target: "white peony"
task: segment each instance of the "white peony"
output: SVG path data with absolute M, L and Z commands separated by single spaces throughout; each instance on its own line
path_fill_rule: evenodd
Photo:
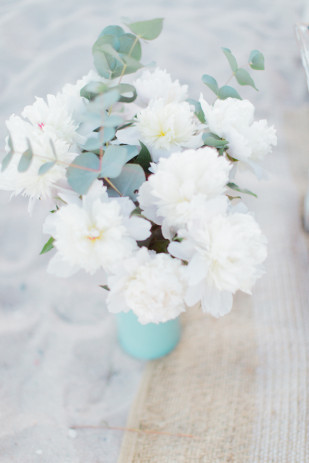
M 154 174 L 150 176 L 147 181 L 143 183 L 139 190 L 138 200 L 144 215 L 151 220 L 163 226 L 163 230 L 171 228 L 175 230 L 184 227 L 196 214 L 200 214 L 208 205 L 209 200 L 216 198 L 223 194 L 229 179 L 229 175 L 232 165 L 222 156 L 218 156 L 217 149 L 207 147 L 196 150 L 190 150 L 174 153 L 167 159 L 161 158 L 154 168 Z M 221 208 L 219 204 L 223 202 L 226 209 L 226 197 L 216 199 L 216 207 Z
M 135 127 L 130 127 L 117 132 L 117 138 L 119 143 L 126 143 L 136 145 L 141 141 L 146 145 L 150 152 L 153 160 L 156 162 L 162 157 L 169 157 L 172 152 L 178 151 L 183 148 L 199 148 L 202 144 L 201 134 L 198 133 L 199 125 L 197 120 L 190 106 L 187 102 L 171 103 L 165 103 L 163 99 L 158 100 L 152 100 L 147 108 L 141 110 L 137 115 L 137 119 Z
M 240 213 L 234 213 L 229 215 L 216 215 L 211 221 L 201 218 L 189 224 L 188 229 L 179 233 L 180 237 L 185 238 L 180 242 L 172 242 L 169 246 L 169 252 L 173 255 L 188 262 L 186 269 L 188 288 L 186 294 L 186 302 L 190 306 L 200 301 L 204 311 L 208 312 L 217 317 L 229 312 L 232 305 L 232 294 L 239 290 L 250 294 L 255 281 L 263 274 L 262 264 L 267 255 L 266 240 L 257 223 L 251 215 Z
M 110 271 L 124 259 L 129 257 L 132 253 L 138 249 L 136 240 L 144 240 L 150 235 L 150 222 L 135 216 L 129 217 L 136 205 L 128 198 L 109 198 L 104 187 L 97 180 L 87 194 L 80 200 L 72 196 L 73 202 L 60 208 L 57 212 L 47 217 L 43 227 L 43 232 L 51 235 L 54 239 L 54 246 L 57 252 L 48 265 L 48 272 L 65 277 L 76 273 L 80 268 L 91 274 L 102 268 L 106 271 Z
M 164 322 L 176 318 L 180 313 L 185 311 L 184 294 L 185 290 L 184 269 L 180 261 L 166 254 L 157 254 L 152 251 L 149 252 L 146 248 L 141 248 L 133 257 L 123 262 L 115 274 L 108 277 L 108 285 L 110 289 L 107 298 L 108 309 L 112 312 L 126 312 L 131 310 L 135 313 L 142 324 Z
M 269 127 L 266 120 L 262 120 L 254 122 L 254 106 L 247 100 L 241 100 L 233 98 L 228 98 L 224 100 L 217 99 L 213 106 L 209 105 L 201 95 L 200 102 L 205 115 L 209 130 L 219 136 L 225 139 L 229 142 L 228 149 L 228 153 L 234 158 L 253 165 L 257 161 L 261 160 L 272 151 L 272 147 L 277 144 L 276 132 L 273 126 Z
M 79 79 L 73 84 L 69 83 L 65 84 L 61 91 L 57 96 L 63 100 L 66 106 L 70 109 L 73 119 L 79 124 L 84 118 L 85 109 L 88 104 L 88 100 L 85 98 L 80 96 L 80 92 L 82 88 L 91 82 L 100 82 L 105 83 L 107 80 L 102 77 L 94 70 L 90 70 L 86 75 Z M 80 130 L 77 131 L 80 132 Z
M 142 75 L 132 83 L 137 91 L 137 102 L 146 107 L 152 99 L 156 100 L 162 98 L 167 103 L 185 101 L 188 97 L 188 85 L 180 85 L 179 80 L 172 81 L 171 76 L 164 70 L 157 68 L 152 72 L 148 70 L 143 71 Z
M 47 95 L 47 101 L 41 98 L 36 98 L 36 101 L 31 105 L 26 106 L 21 115 L 32 124 L 38 136 L 45 134 L 55 138 L 62 140 L 70 145 L 84 140 L 77 132 L 79 124 L 72 118 L 72 110 L 68 105 L 66 100 L 60 94 L 56 95 Z
M 21 194 L 32 199 L 43 199 L 51 197 L 55 191 L 55 188 L 62 184 L 66 184 L 66 168 L 72 161 L 76 154 L 69 152 L 69 145 L 64 141 L 44 132 L 41 133 L 35 126 L 17 116 L 12 115 L 6 123 L 13 142 L 14 153 L 11 161 L 6 169 L 0 173 L 0 189 L 11 191 L 16 195 Z M 34 154 L 29 168 L 24 172 L 18 172 L 18 166 L 22 153 L 28 149 L 27 139 L 30 141 L 31 147 Z M 57 156 L 57 163 L 53 166 L 43 175 L 38 174 L 39 169 L 44 163 L 55 161 L 55 158 L 51 144 L 52 139 Z M 5 150 L 8 151 L 8 145 Z

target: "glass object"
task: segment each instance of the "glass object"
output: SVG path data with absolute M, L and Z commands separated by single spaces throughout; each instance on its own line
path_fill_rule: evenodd
M 165 356 L 175 348 L 179 341 L 181 330 L 180 322 L 178 318 L 162 323 L 157 324 L 151 323 L 143 325 L 139 323 L 135 314 L 131 311 L 127 313 L 122 312 L 117 314 L 118 338 L 121 346 L 125 352 L 138 359 L 153 359 Z

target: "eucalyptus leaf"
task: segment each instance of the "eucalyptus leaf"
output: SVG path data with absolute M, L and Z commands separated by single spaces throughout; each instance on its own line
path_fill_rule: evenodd
M 126 164 L 123 168 L 120 175 L 116 178 L 113 179 L 113 183 L 116 187 L 123 195 L 128 196 L 133 200 L 136 201 L 136 192 L 140 187 L 142 183 L 146 180 L 145 174 L 141 166 L 137 164 Z
M 126 158 L 126 162 L 127 162 L 134 158 L 138 155 L 139 151 L 139 147 L 135 145 L 124 145 L 121 147 L 125 148 L 127 153 Z
M 207 85 L 216 95 L 218 95 L 219 89 L 217 81 L 212 76 L 205 74 L 202 77 L 202 79 L 203 83 Z
M 3 159 L 1 165 L 1 171 L 3 172 L 8 166 L 12 159 L 14 153 L 12 152 L 14 151 L 9 151 Z
M 229 97 L 233 98 L 242 99 L 238 93 L 233 87 L 225 85 L 219 89 L 218 96 L 218 98 L 223 99 L 229 98 Z
M 102 94 L 98 96 L 92 101 L 87 105 L 87 111 L 96 113 L 101 114 L 106 110 L 108 109 L 117 102 L 119 101 L 120 95 L 119 91 L 115 88 L 113 88 L 107 92 Z
M 252 69 L 257 70 L 263 70 L 265 69 L 264 62 L 264 57 L 262 53 L 260 51 L 256 50 L 252 50 L 249 57 L 249 64 Z
M 191 99 L 187 99 L 187 102 L 195 107 L 195 114 L 201 123 L 206 123 L 206 121 L 204 113 L 201 106 L 200 102 L 196 100 L 189 98 Z
M 120 84 L 113 88 L 119 91 L 120 95 L 119 102 L 131 103 L 132 102 L 136 99 L 137 93 L 135 88 L 133 85 L 126 83 L 120 83 Z
M 43 175 L 49 171 L 56 163 L 56 161 L 51 161 L 49 162 L 45 163 L 39 167 L 38 175 Z
M 80 96 L 85 98 L 89 100 L 93 100 L 94 98 L 100 94 L 105 93 L 108 89 L 109 87 L 105 84 L 106 83 L 93 81 L 94 82 L 90 82 L 83 87 L 80 91 Z
M 31 145 L 29 140 L 27 140 L 28 145 L 28 149 L 25 151 L 24 152 L 21 157 L 17 168 L 20 173 L 27 171 L 30 166 L 31 162 L 33 158 L 33 154 Z
M 124 29 L 117 25 L 111 25 L 104 28 L 99 37 L 107 35 L 110 35 L 118 37 L 124 34 Z
M 216 135 L 212 133 L 204 133 L 202 136 L 202 138 L 204 142 L 205 145 L 218 148 L 226 147 L 228 144 L 228 142 L 226 140 L 222 139 Z
M 11 151 L 14 151 L 13 143 L 12 138 L 10 132 L 8 132 L 8 137 L 7 142 L 8 140 L 8 145 Z
M 237 82 L 241 85 L 248 85 L 252 87 L 256 90 L 258 90 L 256 87 L 254 82 L 249 73 L 244 69 L 240 68 L 235 72 L 235 76 L 237 80 Z
M 55 160 L 57 160 L 57 156 L 56 149 L 54 143 L 52 139 L 49 140 L 49 141 Z
M 234 73 L 238 68 L 238 67 L 236 59 L 232 53 L 230 49 L 222 47 L 222 50 L 227 59 L 232 70 Z
M 104 128 L 116 127 L 122 124 L 123 122 L 123 118 L 117 115 L 110 115 L 110 116 L 106 114 L 103 119 L 103 124 Z
M 143 65 L 137 60 L 128 55 L 124 55 L 123 57 L 123 61 L 124 61 L 126 66 L 125 73 L 126 74 L 134 73 L 135 72 L 143 67 Z
M 48 252 L 54 248 L 54 244 L 53 246 L 54 241 L 55 241 L 53 237 L 50 237 L 49 239 L 44 245 L 40 253 L 40 255 L 44 254 Z
M 81 145 L 82 149 L 83 149 L 87 151 L 94 151 L 99 150 L 102 146 L 104 144 L 113 139 L 115 135 L 116 130 L 112 127 L 104 127 L 102 131 L 96 132 L 92 132 L 90 136 L 83 145 Z
M 133 33 L 142 38 L 146 40 L 152 40 L 158 37 L 160 34 L 162 30 L 163 24 L 163 18 L 158 18 L 150 20 L 136 22 L 128 24 L 127 25 Z
M 135 59 L 139 61 L 140 60 L 142 55 L 142 51 L 140 42 L 135 35 L 128 33 L 127 33 L 119 37 L 119 47 L 118 51 L 123 58 L 124 55 L 128 55 Z
M 107 147 L 104 153 L 102 160 L 101 168 L 100 177 L 104 177 L 113 178 L 119 176 L 123 167 L 127 161 L 127 149 L 118 145 L 111 145 Z
M 253 196 L 257 198 L 257 195 L 251 191 L 247 189 L 240 188 L 238 185 L 232 182 L 230 182 L 226 185 L 231 189 L 237 191 L 241 193 L 248 194 Z
M 67 176 L 68 182 L 73 189 L 75 191 L 80 194 L 85 194 L 95 179 L 98 177 L 100 169 L 100 161 L 97 155 L 93 153 L 89 152 L 77 156 L 67 170 Z

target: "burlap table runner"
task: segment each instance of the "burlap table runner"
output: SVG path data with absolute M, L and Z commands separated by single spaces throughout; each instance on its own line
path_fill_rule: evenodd
M 127 426 L 140 432 L 126 431 L 118 463 L 261 463 L 304 463 L 309 461 L 308 430 L 308 386 L 309 306 L 308 302 L 309 274 L 308 247 L 301 227 L 300 212 L 300 190 L 304 192 L 309 164 L 308 109 L 288 115 L 285 133 L 286 141 L 270 161 L 269 171 L 275 173 L 268 182 L 254 186 L 260 197 L 255 207 L 257 218 L 269 240 L 269 255 L 267 263 L 267 274 L 258 282 L 252 297 L 240 294 L 235 298 L 233 311 L 223 319 L 215 320 L 202 314 L 199 309 L 192 310 L 183 319 L 183 334 L 181 342 L 174 352 L 165 358 L 150 362 L 146 368 L 137 398 L 132 407 Z M 294 164 L 291 176 L 290 161 Z

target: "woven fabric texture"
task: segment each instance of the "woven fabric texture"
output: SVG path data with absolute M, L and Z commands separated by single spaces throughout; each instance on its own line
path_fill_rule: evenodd
M 304 126 L 309 124 L 308 109 L 290 113 L 281 126 L 285 131 L 285 141 L 270 160 L 268 169 L 272 174 L 268 181 L 255 185 L 260 200 L 254 206 L 257 218 L 268 238 L 269 250 L 266 273 L 256 286 L 252 297 L 238 293 L 232 312 L 222 319 L 215 320 L 201 313 L 199 309 L 191 310 L 183 319 L 183 334 L 181 342 L 174 352 L 167 357 L 148 363 L 139 392 L 132 407 L 127 426 L 131 429 L 124 437 L 119 463 L 304 463 L 309 461 L 308 430 L 308 367 L 309 323 L 308 284 L 309 280 L 308 243 L 301 225 L 300 201 L 306 182 L 309 160 Z

